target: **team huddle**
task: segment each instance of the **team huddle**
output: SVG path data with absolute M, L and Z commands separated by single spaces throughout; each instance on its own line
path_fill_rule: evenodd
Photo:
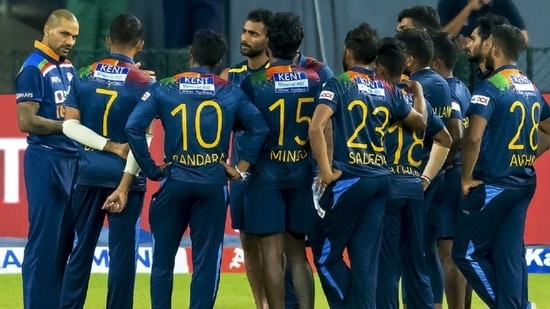
M 527 208 L 536 188 L 534 161 L 550 146 L 550 110 L 535 85 L 514 65 L 525 45 L 523 34 L 503 17 L 489 14 L 479 18 L 466 47 L 470 60 L 479 66 L 479 81 L 473 93 L 452 73 L 460 53 L 454 38 L 440 29 L 437 10 L 419 5 L 399 13 L 396 37 L 381 38 L 367 22 L 349 31 L 344 39 L 343 73 L 335 76 L 327 65 L 299 52 L 305 32 L 297 14 L 256 9 L 249 13 L 242 29 L 240 45 L 244 61 L 217 74 L 228 45 L 214 30 L 198 30 L 189 52 L 189 70 L 157 81 L 154 74 L 134 62 L 134 57 L 143 47 L 141 22 L 128 12 L 114 18 L 106 41 L 111 55 L 76 71 L 66 58 L 78 35 L 78 20 L 67 10 L 55 10 L 46 21 L 44 36 L 22 67 L 16 81 L 19 127 L 28 134 L 24 165 L 29 211 L 29 235 L 23 262 L 24 308 L 84 308 L 94 250 L 106 216 L 108 221 L 110 259 L 106 308 L 133 308 L 137 240 L 147 178 L 162 183 L 150 202 L 149 221 L 154 246 L 150 282 L 151 308 L 171 308 L 175 257 L 185 230 L 190 227 L 193 269 L 189 308 L 214 308 L 219 281 L 226 214 L 229 203 L 233 228 L 239 229 L 248 279 L 257 308 L 313 308 L 315 299 L 312 269 L 305 252 L 309 244 L 327 302 L 331 308 L 399 308 L 399 281 L 404 304 L 409 308 L 442 308 L 444 293 L 450 308 L 469 308 L 472 288 L 490 308 L 536 308 L 528 300 L 523 238 Z M 149 150 L 156 118 L 164 129 L 164 163 L 157 166 Z

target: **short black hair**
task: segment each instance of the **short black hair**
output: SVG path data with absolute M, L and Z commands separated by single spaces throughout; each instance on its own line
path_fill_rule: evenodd
M 476 27 L 478 27 L 478 33 L 482 41 L 488 39 L 491 34 L 493 27 L 506 24 L 510 24 L 509 20 L 505 17 L 489 13 L 482 16 L 477 19 Z
M 379 38 L 376 30 L 367 23 L 362 23 L 357 27 L 353 29 L 348 32 L 345 38 L 344 44 L 346 49 L 348 49 L 352 52 L 354 60 L 363 64 L 367 64 L 372 63 L 375 59 L 378 52 L 379 46 Z
M 142 38 L 142 25 L 139 19 L 135 16 L 129 13 L 123 13 L 116 16 L 111 23 L 110 28 L 110 32 L 109 37 L 113 43 L 131 46 L 135 46 Z
M 304 30 L 302 24 L 298 15 L 290 12 L 278 12 L 273 15 L 269 22 L 267 31 L 268 43 L 269 48 L 273 57 L 286 60 L 290 60 L 294 58 L 302 42 L 304 35 Z
M 260 22 L 264 24 L 264 26 L 267 26 L 269 22 L 273 15 L 272 11 L 266 9 L 260 8 L 256 9 L 249 12 L 246 19 L 247 20 L 254 22 Z
M 494 26 L 491 32 L 491 37 L 495 45 L 500 46 L 505 56 L 509 58 L 510 60 L 517 61 L 521 52 L 525 47 L 525 41 L 523 36 L 520 30 L 516 27 L 512 25 L 506 24 Z
M 431 36 L 433 42 L 434 48 L 434 54 L 433 59 L 437 58 L 442 60 L 444 64 L 447 68 L 453 68 L 456 63 L 458 59 L 459 54 L 459 50 L 455 40 L 451 35 L 445 32 L 438 32 L 436 33 L 432 33 Z
M 392 37 L 384 37 L 380 42 L 380 48 L 377 55 L 375 62 L 377 64 L 385 67 L 388 73 L 390 78 L 399 78 L 402 74 L 406 66 L 406 56 L 403 51 L 404 47 L 403 43 L 397 39 Z
M 195 62 L 196 62 L 201 66 L 205 66 L 212 68 L 219 64 L 227 49 L 227 46 L 225 41 L 219 33 L 209 29 L 201 29 L 196 32 L 192 44 L 190 52 Z
M 420 66 L 429 66 L 433 58 L 434 51 L 434 47 L 430 35 L 426 31 L 418 29 L 407 29 L 396 34 L 396 38 L 400 40 L 404 43 L 405 47 L 405 53 L 410 55 L 417 60 Z
M 422 6 L 418 5 L 403 10 L 399 13 L 397 21 L 399 22 L 405 18 L 410 18 L 412 21 L 414 27 L 418 29 L 423 28 L 429 31 L 436 31 L 441 29 L 440 20 L 439 14 L 435 8 L 427 6 Z

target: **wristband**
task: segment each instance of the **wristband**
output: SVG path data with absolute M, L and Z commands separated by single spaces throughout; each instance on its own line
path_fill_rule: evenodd
M 233 166 L 240 175 L 240 177 L 242 180 L 246 180 L 250 175 L 250 173 L 246 172 L 244 172 L 240 171 L 237 165 Z
M 424 175 L 421 175 L 421 179 L 426 181 L 429 186 L 431 184 L 431 180 L 428 176 Z

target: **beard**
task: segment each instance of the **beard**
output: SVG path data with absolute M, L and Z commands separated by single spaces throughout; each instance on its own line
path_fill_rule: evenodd
M 241 42 L 241 55 L 245 56 L 246 57 L 253 58 L 260 55 L 260 54 L 265 53 L 265 50 L 259 50 L 253 49 L 250 45 L 242 44 Z
M 495 69 L 494 60 L 493 56 L 491 54 L 487 54 L 484 60 L 485 69 L 488 70 L 493 71 Z
M 469 57 L 468 56 L 468 61 L 472 63 L 478 63 L 484 59 L 481 58 L 483 58 L 481 54 L 481 46 L 480 46 L 472 51 L 474 52 L 468 51 Z
M 344 72 L 347 72 L 349 68 L 349 66 L 346 61 L 345 57 L 343 57 L 342 61 L 342 65 Z

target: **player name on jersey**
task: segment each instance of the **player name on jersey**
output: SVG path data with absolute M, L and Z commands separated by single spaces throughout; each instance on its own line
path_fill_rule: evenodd
M 125 82 L 129 72 L 130 72 L 130 68 L 126 67 L 114 66 L 109 64 L 101 63 L 97 63 L 92 78 L 94 80 L 102 83 L 106 83 L 111 85 L 122 86 Z
M 223 153 L 218 154 L 214 153 L 208 154 L 173 154 L 172 157 L 173 160 L 185 166 L 204 166 L 210 164 L 217 163 L 226 159 L 226 155 Z
M 215 95 L 215 86 L 213 77 L 181 77 L 179 80 L 179 94 L 188 94 L 209 95 Z
M 298 162 L 302 160 L 310 158 L 309 157 L 309 152 L 305 150 L 271 150 L 270 153 L 270 160 L 274 160 L 282 162 Z
M 276 94 L 277 93 L 304 92 L 307 92 L 309 88 L 309 83 L 308 78 L 306 72 L 277 72 L 273 74 L 274 85 Z

